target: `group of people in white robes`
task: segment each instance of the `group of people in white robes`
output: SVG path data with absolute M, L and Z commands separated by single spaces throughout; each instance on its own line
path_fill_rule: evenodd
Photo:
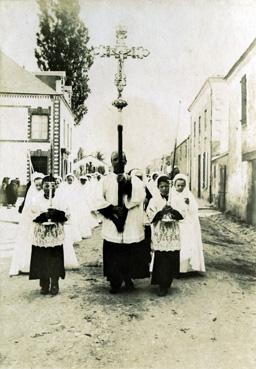
M 82 176 L 78 179 L 71 173 L 66 175 L 64 183 L 60 176 L 55 176 L 56 188 L 55 198 L 67 208 L 69 213 L 68 219 L 64 224 L 64 239 L 63 244 L 65 269 L 77 269 L 79 265 L 75 251 L 74 244 L 84 239 L 92 237 L 92 230 L 99 225 L 98 215 L 92 211 L 93 205 L 93 199 L 97 190 L 98 192 L 101 185 L 100 178 L 93 180 L 94 183 L 90 183 L 91 176 Z M 30 268 L 32 240 L 35 226 L 31 209 L 33 201 L 39 197 L 43 193 L 42 186 L 42 181 L 45 176 L 41 173 L 36 172 L 31 175 L 31 180 L 22 205 L 19 225 L 9 273 L 10 276 L 18 275 L 20 273 L 29 273 Z
M 114 171 L 103 178 L 98 175 L 83 175 L 78 179 L 71 173 L 67 174 L 64 183 L 60 176 L 54 177 L 54 201 L 64 213 L 60 217 L 63 221 L 59 227 L 63 232 L 63 238 L 61 246 L 63 248 L 64 268 L 69 269 L 78 268 L 79 265 L 73 245 L 83 239 L 92 237 L 92 230 L 102 222 L 103 250 L 103 262 L 104 274 L 111 284 L 111 293 L 118 293 L 123 282 L 128 290 L 133 289 L 132 278 L 147 278 L 152 271 L 151 284 L 159 285 L 159 296 L 165 296 L 173 281 L 178 275 L 192 271 L 205 272 L 205 267 L 200 225 L 198 215 L 198 207 L 195 199 L 188 187 L 188 178 L 182 174 L 176 174 L 172 181 L 168 176 L 155 173 L 150 181 L 144 180 L 142 171 L 136 169 L 127 174 L 118 175 L 118 155 L 114 152 L 111 158 Z M 44 222 L 40 223 L 40 216 L 39 211 L 39 225 L 35 223 L 35 203 L 49 203 L 49 189 L 45 191 L 46 183 L 45 176 L 40 173 L 34 173 L 31 178 L 31 183 L 24 200 L 17 238 L 10 269 L 10 276 L 22 273 L 31 273 L 31 264 L 35 268 L 31 276 L 33 280 L 36 271 L 42 250 L 34 249 L 34 262 L 31 262 L 32 247 L 37 229 L 43 229 Z M 123 206 L 118 205 L 118 192 L 121 187 Z M 41 232 L 37 247 L 44 247 Z M 150 260 L 150 251 L 152 252 L 151 271 L 149 267 Z M 59 276 L 64 276 L 61 266 Z M 127 159 L 124 154 L 124 166 Z M 47 191 L 48 197 L 44 197 Z
M 205 272 L 203 249 L 197 204 L 192 194 L 189 190 L 187 177 L 181 174 L 176 174 L 171 180 L 168 176 L 155 173 L 150 181 L 143 181 L 143 173 L 137 169 L 125 174 L 118 174 L 118 154 L 114 151 L 110 159 L 114 170 L 103 179 L 102 200 L 97 207 L 103 218 L 102 236 L 103 240 L 103 272 L 110 284 L 110 293 L 120 293 L 123 282 L 125 290 L 132 290 L 134 287 L 132 279 L 149 277 L 148 240 L 153 251 L 151 285 L 159 285 L 158 296 L 165 296 L 172 283 L 173 279 L 190 271 Z M 127 163 L 125 154 L 123 154 L 123 166 Z M 122 195 L 121 202 L 117 199 L 119 191 Z

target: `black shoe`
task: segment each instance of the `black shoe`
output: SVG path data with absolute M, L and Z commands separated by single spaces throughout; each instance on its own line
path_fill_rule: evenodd
M 109 291 L 110 294 L 116 294 L 120 292 L 120 288 L 117 288 L 111 287 Z
M 116 285 L 111 283 L 110 286 L 110 291 L 109 289 L 110 294 L 116 294 L 120 292 L 121 290 L 121 285 Z
M 128 291 L 133 291 L 135 288 L 133 281 L 130 279 L 128 280 L 126 280 L 125 283 L 125 290 Z
M 42 295 L 47 295 L 49 292 L 49 288 L 45 289 L 46 288 L 41 288 L 40 293 Z
M 52 286 L 50 292 L 52 296 L 57 295 L 59 291 L 59 287 L 57 286 Z
M 160 286 L 158 291 L 157 294 L 159 297 L 163 297 L 167 295 L 168 291 L 168 288 L 166 287 L 162 287 Z
M 49 287 L 50 283 L 49 279 L 40 279 L 40 288 L 41 286 L 40 294 L 45 295 L 49 293 Z
M 59 290 L 58 277 L 57 279 L 53 278 L 51 280 L 51 287 L 50 292 L 52 296 L 53 294 L 53 296 L 58 294 Z

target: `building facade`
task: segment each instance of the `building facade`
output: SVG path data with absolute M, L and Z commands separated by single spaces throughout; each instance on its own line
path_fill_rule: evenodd
M 47 174 L 52 171 L 54 174 L 63 175 L 72 170 L 72 132 L 74 124 L 74 118 L 70 108 L 68 97 L 71 90 L 65 91 L 65 72 L 38 72 L 45 76 L 49 73 L 49 78 L 53 84 L 55 81 L 55 89 L 48 84 L 36 76 L 22 68 L 11 59 L 1 52 L 0 57 L 1 72 L 0 81 L 0 177 L 19 178 L 23 185 L 29 180 L 32 171 L 37 171 Z
M 256 98 L 256 38 L 249 47 L 229 71 L 225 78 L 228 86 L 229 112 L 229 144 L 228 167 L 227 198 L 227 210 L 249 223 L 256 224 L 256 108 L 255 104 Z
M 179 168 L 180 172 L 181 173 L 187 175 L 189 178 L 190 176 L 190 136 L 177 145 L 176 149 L 175 158 L 175 165 Z
M 189 108 L 191 116 L 190 156 L 190 172 L 191 188 L 193 192 L 198 198 L 202 198 L 210 202 L 218 202 L 219 194 L 223 189 L 224 184 L 219 183 L 219 174 L 222 170 L 222 166 L 226 165 L 225 161 L 218 159 L 225 157 L 228 151 L 228 103 L 226 97 L 226 91 L 227 87 L 224 78 L 218 77 L 210 77 L 204 84 Z

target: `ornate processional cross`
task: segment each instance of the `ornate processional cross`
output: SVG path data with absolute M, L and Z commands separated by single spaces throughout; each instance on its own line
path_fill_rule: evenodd
M 115 47 L 101 45 L 93 50 L 95 54 L 101 57 L 109 57 L 113 56 L 117 59 L 118 63 L 117 68 L 117 72 L 115 75 L 115 84 L 117 88 L 118 94 L 118 99 L 122 99 L 122 94 L 123 90 L 126 85 L 126 76 L 124 73 L 124 60 L 130 57 L 137 59 L 142 59 L 150 54 L 150 52 L 142 47 L 127 47 L 125 41 L 127 37 L 127 30 L 123 27 L 119 26 L 116 31 L 116 43 Z
M 120 174 L 124 172 L 123 157 L 123 138 L 122 134 L 123 130 L 122 119 L 122 109 L 126 107 L 129 104 L 122 97 L 122 93 L 126 84 L 126 76 L 124 72 L 124 62 L 128 57 L 132 57 L 134 59 L 142 59 L 150 54 L 150 52 L 142 47 L 127 47 L 125 41 L 127 37 L 127 31 L 123 26 L 119 26 L 116 31 L 116 43 L 115 47 L 101 45 L 94 49 L 94 54 L 103 57 L 109 57 L 114 56 L 115 59 L 117 59 L 117 72 L 115 75 L 115 84 L 117 88 L 118 96 L 116 100 L 114 100 L 112 104 L 117 108 L 119 113 L 118 132 L 118 152 L 119 172 Z M 119 185 L 118 198 L 118 203 L 120 207 L 122 204 L 122 194 Z

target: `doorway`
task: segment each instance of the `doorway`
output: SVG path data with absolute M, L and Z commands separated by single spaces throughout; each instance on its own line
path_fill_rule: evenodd
M 48 174 L 48 157 L 46 156 L 31 156 L 31 160 L 33 167 L 34 172 L 38 172 L 42 173 L 46 175 Z
M 256 225 L 256 160 L 253 160 L 251 161 L 252 165 L 252 178 L 251 189 L 251 193 L 249 197 L 248 204 L 248 222 L 251 224 Z
M 218 207 L 221 211 L 225 211 L 226 209 L 226 165 L 221 165 L 219 169 L 219 190 L 218 203 Z

